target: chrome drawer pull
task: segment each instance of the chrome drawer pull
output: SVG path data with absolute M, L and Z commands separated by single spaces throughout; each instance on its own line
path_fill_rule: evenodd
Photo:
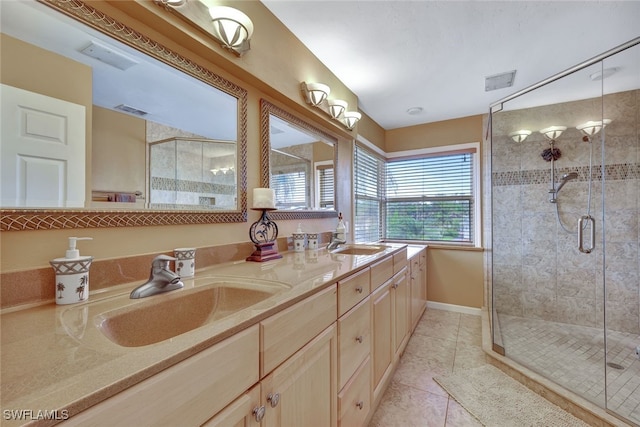
M 357 336 L 355 339 L 358 343 L 362 343 L 363 341 L 363 336 Z
M 356 407 L 361 410 L 362 410 L 364 406 L 364 402 L 362 401 L 360 401 L 356 403 Z
M 261 422 L 264 417 L 266 411 L 265 406 L 262 406 L 254 408 L 253 413 L 254 417 L 257 422 Z
M 270 403 L 271 407 L 275 408 L 278 405 L 280 396 L 279 397 L 279 393 L 269 393 L 267 396 L 267 401 Z
M 355 290 L 357 293 L 361 293 L 363 292 L 363 288 L 360 286 L 359 286 L 355 288 Z

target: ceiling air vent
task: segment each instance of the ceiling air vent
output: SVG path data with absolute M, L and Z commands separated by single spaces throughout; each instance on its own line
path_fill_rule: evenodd
M 131 114 L 139 116 L 144 116 L 148 114 L 148 112 L 129 106 L 125 104 L 121 104 L 115 107 L 113 107 L 117 110 L 118 110 Z
M 485 78 L 485 91 L 491 91 L 504 88 L 513 86 L 515 78 L 516 70 L 511 71 L 486 77 Z
M 121 70 L 126 70 L 139 63 L 138 61 L 104 44 L 99 43 L 95 41 L 91 41 L 89 45 L 79 51 L 84 54 Z

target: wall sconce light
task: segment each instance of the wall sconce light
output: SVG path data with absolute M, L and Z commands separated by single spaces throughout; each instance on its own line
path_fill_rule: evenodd
M 319 106 L 328 96 L 330 92 L 330 88 L 326 85 L 321 83 L 308 83 L 302 82 L 301 87 L 305 97 L 306 102 L 307 102 L 313 106 Z
M 531 131 L 522 129 L 511 133 L 509 135 L 515 142 L 520 143 L 524 141 L 532 132 Z
M 340 100 L 329 100 L 327 101 L 329 108 L 329 113 L 332 118 L 337 120 L 347 108 L 348 104 L 346 101 Z
M 548 139 L 551 141 L 555 141 L 567 128 L 563 126 L 552 126 L 538 131 L 542 134 Z
M 346 126 L 349 130 L 352 130 L 360 119 L 361 119 L 361 115 L 359 112 L 353 111 L 346 111 L 342 114 L 344 114 L 344 122 Z
M 321 83 L 311 83 L 301 82 L 301 90 L 307 103 L 311 105 L 319 108 L 329 114 L 331 118 L 343 123 L 348 130 L 352 130 L 361 118 L 361 113 L 354 111 L 346 111 L 348 103 L 342 100 L 332 100 L 326 99 L 330 93 L 330 87 Z M 339 118 L 342 114 L 342 119 Z
M 250 49 L 250 41 L 253 31 L 253 23 L 247 15 L 240 11 L 231 7 L 223 6 L 215 6 L 208 9 L 212 21 L 213 33 L 223 47 L 241 55 Z
M 253 33 L 254 28 L 251 19 L 241 11 L 231 7 L 225 6 L 208 6 L 205 1 L 195 0 L 153 0 L 154 2 L 167 10 L 175 12 L 183 17 L 192 24 L 196 25 L 206 31 L 220 43 L 222 47 L 229 50 L 240 57 L 250 49 L 250 39 Z
M 576 129 L 580 131 L 584 135 L 588 137 L 592 136 L 596 134 L 602 130 L 607 125 L 611 123 L 611 119 L 602 119 L 604 120 L 592 121 L 588 121 L 577 126 L 576 125 Z

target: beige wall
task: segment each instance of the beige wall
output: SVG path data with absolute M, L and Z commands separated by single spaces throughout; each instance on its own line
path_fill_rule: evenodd
M 141 191 L 145 194 L 146 178 L 146 140 L 145 135 L 146 129 L 145 120 L 133 116 L 94 106 L 93 110 L 92 167 L 91 181 L 87 183 L 92 190 L 118 192 L 130 192 Z
M 399 150 L 476 141 L 481 141 L 482 130 L 481 119 L 475 117 L 408 128 L 385 131 L 365 114 L 354 132 L 347 131 L 319 110 L 305 104 L 299 89 L 300 81 L 320 82 L 330 85 L 333 97 L 348 100 L 350 109 L 357 109 L 357 98 L 259 2 L 227 2 L 248 14 L 255 24 L 256 31 L 251 42 L 252 49 L 240 59 L 223 49 L 198 29 L 192 28 L 178 17 L 168 14 L 151 2 L 108 2 L 97 0 L 90 4 L 214 72 L 246 89 L 248 93 L 248 126 L 247 185 L 248 205 L 251 206 L 252 188 L 260 186 L 260 99 L 265 98 L 277 105 L 337 135 L 339 139 L 337 173 L 337 204 L 350 224 L 352 211 L 353 139 L 357 131 L 379 148 L 388 147 Z M 5 232 L 0 233 L 0 272 L 20 271 L 48 266 L 49 260 L 63 255 L 68 236 L 91 236 L 94 240 L 80 243 L 81 253 L 100 260 L 168 251 L 177 246 L 201 247 L 248 241 L 249 225 L 258 218 L 258 213 L 248 210 L 248 223 L 68 230 Z M 431 249 L 429 259 L 429 300 L 477 307 L 482 305 L 482 265 L 480 252 Z M 305 220 L 304 229 L 311 231 L 328 231 L 335 229 L 335 219 Z M 278 221 L 280 236 L 290 236 L 299 221 Z M 4 79 L 5 47 L 3 38 L 2 73 Z

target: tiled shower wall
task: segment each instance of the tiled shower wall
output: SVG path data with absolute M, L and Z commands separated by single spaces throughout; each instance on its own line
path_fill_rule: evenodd
M 610 94 L 605 97 L 497 113 L 493 115 L 492 133 L 491 176 L 492 204 L 493 289 L 495 309 L 498 313 L 602 328 L 606 305 L 607 329 L 640 334 L 640 239 L 639 235 L 640 165 L 639 139 L 640 109 L 640 90 Z M 541 157 L 542 151 L 549 147 L 549 143 L 537 130 L 554 125 L 566 126 L 567 130 L 557 139 L 556 146 L 562 153 L 556 164 L 556 182 L 565 173 L 578 171 L 578 178 L 567 183 L 558 195 L 557 208 L 563 223 L 571 233 L 564 232 L 556 217 L 556 206 L 549 202 L 550 164 Z M 603 157 L 600 133 L 592 138 L 593 162 L 590 210 L 588 206 L 589 182 L 589 143 L 582 140 L 582 135 L 574 126 L 589 120 L 597 120 L 603 117 L 613 121 L 604 131 L 604 171 L 601 166 Z M 596 249 L 590 254 L 579 253 L 576 233 L 578 217 L 589 213 L 596 219 Z M 516 143 L 509 137 L 509 133 L 523 128 L 534 131 L 523 143 Z

